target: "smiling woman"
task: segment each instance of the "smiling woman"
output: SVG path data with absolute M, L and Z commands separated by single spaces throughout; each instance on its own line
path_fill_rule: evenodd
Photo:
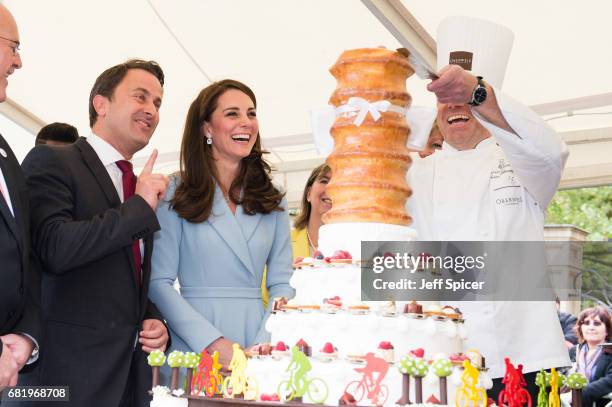
M 223 80 L 204 88 L 191 105 L 187 116 L 181 149 L 181 172 L 174 177 L 164 201 L 158 208 L 158 217 L 162 229 L 156 238 L 150 296 L 165 316 L 172 331 L 174 349 L 200 353 L 205 347 L 210 352 L 219 351 L 221 362 L 226 368 L 233 354 L 232 343 L 237 343 L 244 347 L 269 341 L 264 325 L 270 311 L 263 308 L 261 290 L 263 271 L 267 268 L 267 287 L 271 298 L 283 296 L 290 299 L 294 294 L 288 283 L 292 272 L 288 214 L 283 194 L 271 182 L 269 165 L 262 158 L 255 94 L 246 85 L 233 80 Z M 180 295 L 172 286 L 177 277 L 181 286 Z
M 326 187 L 331 178 L 331 168 L 326 164 L 321 164 L 312 171 L 305 186 L 301 201 L 301 206 L 300 211 L 294 223 L 294 228 L 291 235 L 293 248 L 294 259 L 308 257 L 312 256 L 318 247 L 318 232 L 320 227 L 323 223 L 322 219 L 322 215 L 331 209 L 332 203 L 331 199 L 326 192 Z

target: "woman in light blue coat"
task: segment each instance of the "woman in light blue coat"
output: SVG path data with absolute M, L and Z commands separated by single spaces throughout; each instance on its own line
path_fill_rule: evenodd
M 161 227 L 155 238 L 149 295 L 166 319 L 171 330 L 173 349 L 200 353 L 205 347 L 210 352 L 219 351 L 221 364 L 226 367 L 231 359 L 233 342 L 246 347 L 269 341 L 269 334 L 265 329 L 265 323 L 273 302 L 264 310 L 261 298 L 262 273 L 267 265 L 267 286 L 271 299 L 282 296 L 290 298 L 295 294 L 288 283 L 292 272 L 292 258 L 289 219 L 283 194 L 271 183 L 270 168 L 262 157 L 254 93 L 245 85 L 237 81 L 226 80 L 214 83 L 203 89 L 191 105 L 187 116 L 181 149 L 181 175 L 173 177 L 165 198 L 158 207 L 157 214 Z M 180 293 L 173 286 L 178 277 Z

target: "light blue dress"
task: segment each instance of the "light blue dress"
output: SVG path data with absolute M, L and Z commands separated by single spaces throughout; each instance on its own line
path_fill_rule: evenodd
M 286 202 L 282 202 L 283 211 L 274 211 L 268 214 L 247 215 L 239 204 L 234 215 L 227 204 L 218 185 L 216 187 L 212 212 L 206 221 L 199 223 L 190 223 L 169 208 L 169 201 L 174 195 L 178 177 L 173 177 L 164 200 L 158 205 L 157 214 L 162 229 L 155 236 L 149 296 L 164 316 L 171 330 L 172 349 L 199 353 L 216 339 L 222 336 L 245 347 L 269 341 L 269 334 L 265 329 L 265 322 L 273 305 L 271 300 L 267 312 L 263 307 L 260 290 L 264 268 L 267 264 L 267 285 L 271 299 L 281 296 L 294 297 L 294 291 L 289 285 L 292 269 L 292 258 L 289 219 Z M 175 290 L 174 283 L 177 277 L 180 285 L 180 293 Z

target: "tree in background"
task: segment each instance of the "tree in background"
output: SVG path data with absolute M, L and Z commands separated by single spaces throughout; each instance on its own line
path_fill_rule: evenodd
M 559 191 L 549 206 L 547 214 L 547 223 L 574 225 L 588 232 L 591 243 L 585 244 L 583 253 L 582 292 L 582 308 L 598 305 L 612 306 L 612 243 L 612 185 L 603 187 L 587 188 Z

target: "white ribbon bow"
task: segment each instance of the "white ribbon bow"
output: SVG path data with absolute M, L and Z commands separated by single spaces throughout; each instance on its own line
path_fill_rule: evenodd
M 403 113 L 405 110 L 398 106 L 393 106 L 388 100 L 382 100 L 374 102 L 369 102 L 361 97 L 351 97 L 346 104 L 337 108 L 337 113 L 340 114 L 350 112 L 358 112 L 354 122 L 355 125 L 360 126 L 369 112 L 374 121 L 378 121 L 381 116 L 381 112 L 394 111 L 398 113 Z

